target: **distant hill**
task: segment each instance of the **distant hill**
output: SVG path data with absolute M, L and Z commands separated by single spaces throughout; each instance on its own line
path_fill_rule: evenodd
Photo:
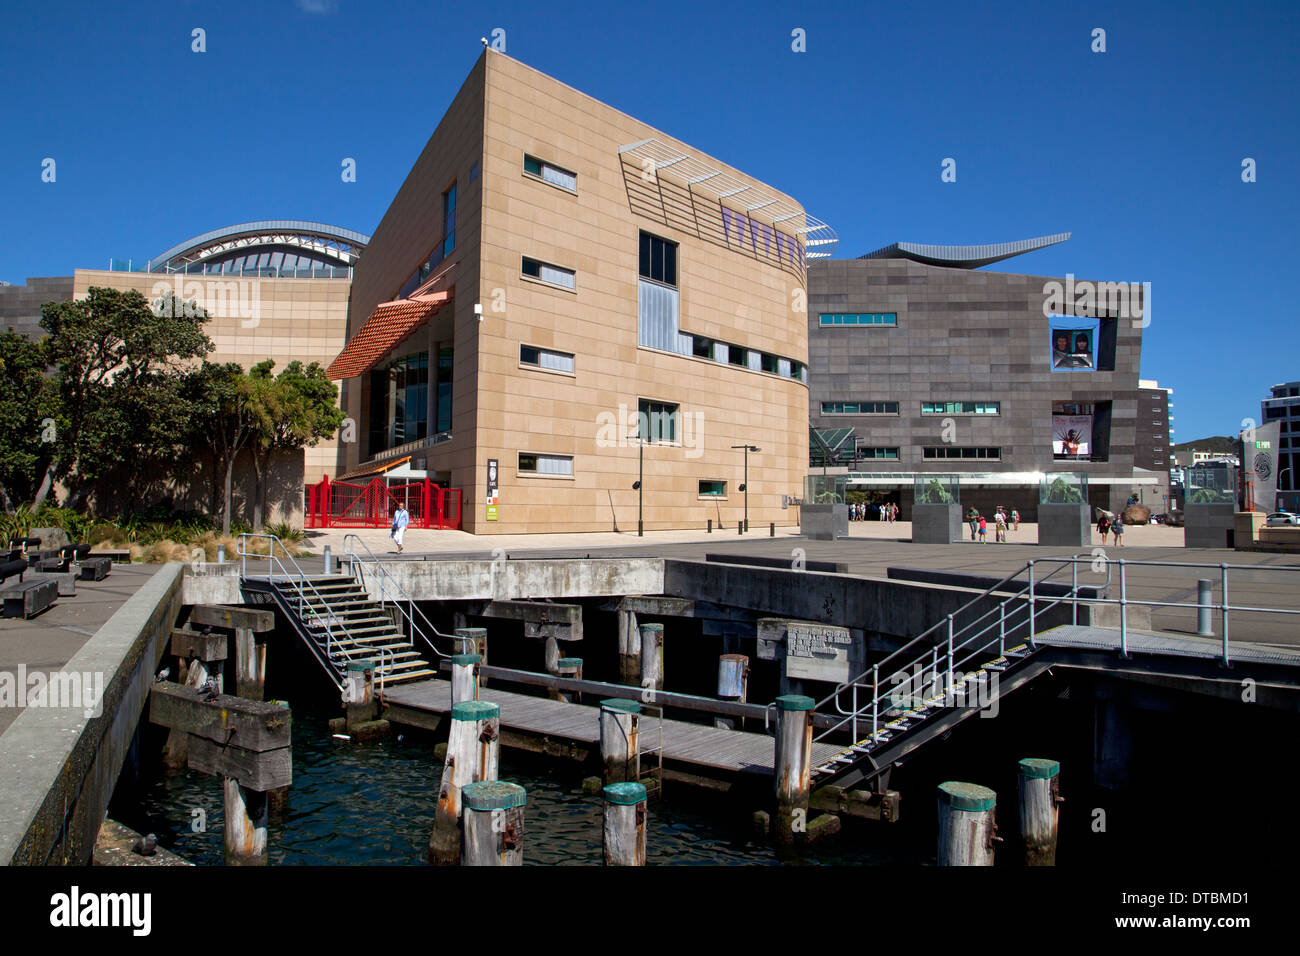
M 1237 439 L 1224 436 L 1213 436 L 1208 438 L 1177 444 L 1170 449 L 1175 452 L 1184 451 L 1206 451 L 1218 453 L 1233 454 L 1237 453 Z

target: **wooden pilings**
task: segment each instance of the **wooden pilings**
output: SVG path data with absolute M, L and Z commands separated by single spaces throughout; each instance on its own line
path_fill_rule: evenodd
M 377 704 L 374 697 L 374 673 L 375 661 L 371 660 L 349 661 L 346 666 L 344 682 L 345 702 L 345 729 L 351 733 L 360 724 L 374 720 L 377 713 Z
M 577 657 L 562 657 L 556 661 L 556 672 L 557 676 L 581 680 L 583 673 L 583 658 Z M 581 697 L 577 692 L 554 690 L 554 699 L 564 702 L 579 702 Z
M 243 787 L 234 777 L 223 777 L 224 812 L 224 843 L 226 864 L 242 866 L 267 864 L 268 825 L 268 794 Z
M 640 660 L 640 686 L 651 690 L 662 690 L 664 685 L 663 678 L 663 638 L 664 626 L 660 623 L 647 623 L 640 626 L 641 645 Z
M 457 642 L 457 652 L 463 654 L 477 654 L 482 665 L 488 665 L 487 632 L 486 628 L 476 627 L 458 627 L 453 631 Z M 487 686 L 487 680 L 480 676 L 479 681 L 480 689 Z
M 747 683 L 749 671 L 749 657 L 741 654 L 723 654 L 719 659 L 717 686 L 717 694 L 720 700 L 743 703 L 747 701 Z M 734 729 L 735 723 L 734 718 L 724 717 L 716 717 L 714 723 L 718 729 Z
M 641 645 L 635 612 L 619 610 L 617 614 L 618 620 L 618 628 L 620 683 L 631 686 L 640 686 L 640 667 Z
M 483 701 L 463 701 L 453 705 L 445 762 L 441 778 L 435 821 L 428 848 L 430 862 L 443 865 L 456 865 L 460 858 L 463 786 L 473 782 L 497 779 L 500 729 L 499 706 Z
M 474 653 L 452 655 L 451 684 L 451 701 L 453 705 L 464 701 L 477 700 L 479 695 L 479 674 L 481 659 L 479 655 Z
M 604 781 L 605 785 L 629 781 L 636 781 L 639 776 L 639 760 L 638 733 L 640 709 L 639 702 L 620 699 L 605 699 L 600 703 L 600 739 Z
M 463 814 L 461 866 L 521 866 L 523 861 L 525 789 L 513 783 L 497 781 L 479 781 L 466 784 L 462 790 Z
M 1041 758 L 1026 758 L 1019 761 L 1019 818 L 1026 866 L 1054 866 L 1057 840 L 1059 812 L 1059 762 Z
M 638 782 L 622 782 L 604 786 L 603 842 L 604 864 L 614 866 L 644 866 L 646 859 L 646 788 Z
M 812 713 L 815 703 L 811 697 L 800 695 L 784 695 L 776 699 L 778 725 L 775 743 L 774 778 L 775 798 L 775 816 L 772 822 L 773 835 L 777 842 L 785 843 L 794 841 L 794 834 L 806 832 L 807 818 L 811 784 Z
M 243 608 L 223 605 L 197 605 L 190 610 L 189 625 L 226 628 L 235 631 L 236 695 L 249 700 L 264 700 L 267 646 L 265 640 L 258 640 L 256 635 L 268 633 L 274 628 L 274 614 L 268 610 Z
M 939 866 L 992 866 L 994 859 L 994 845 L 998 840 L 995 820 L 996 794 L 993 790 L 974 784 L 950 781 L 941 784 L 938 789 L 938 844 L 937 861 Z

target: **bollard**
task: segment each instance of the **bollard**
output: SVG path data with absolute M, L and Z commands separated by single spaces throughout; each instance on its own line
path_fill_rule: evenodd
M 242 787 L 235 778 L 223 777 L 225 858 L 227 865 L 242 866 L 267 865 L 267 837 L 268 807 L 267 794 Z
M 618 615 L 618 627 L 620 683 L 631 686 L 640 686 L 641 667 L 640 662 L 640 636 L 635 612 L 619 610 Z
M 744 530 L 744 524 L 741 520 L 738 524 L 738 534 L 743 536 Z
M 785 695 L 777 698 L 778 724 L 775 745 L 774 779 L 776 814 L 772 822 L 774 836 L 778 842 L 788 843 L 793 841 L 795 833 L 805 833 L 810 794 L 811 772 L 812 714 L 815 703 L 811 697 L 800 695 Z
M 663 623 L 650 623 L 641 625 L 641 637 L 640 684 L 644 689 L 663 690 Z
M 226 553 L 224 544 L 219 544 L 217 550 L 217 563 L 221 564 L 225 563 Z
M 377 715 L 377 708 L 374 696 L 374 674 L 375 660 L 352 660 L 346 664 L 344 691 L 345 695 L 345 728 L 349 733 L 355 730 L 358 724 L 374 720 Z
M 1212 610 L 1211 606 L 1213 602 L 1212 583 L 1209 579 L 1199 579 L 1197 583 L 1197 601 L 1198 605 L 1197 616 L 1197 636 L 1213 636 L 1212 617 Z
M 749 659 L 746 655 L 736 654 L 723 654 L 719 659 L 717 686 L 718 699 L 744 703 L 747 699 L 747 679 L 749 671 Z M 722 729 L 734 729 L 735 723 L 732 718 L 715 717 L 715 727 Z
M 711 517 L 708 521 L 707 532 L 711 534 L 713 529 L 713 520 Z
M 236 648 L 236 695 L 247 699 L 262 700 L 264 696 L 266 665 L 266 641 L 256 641 L 252 628 L 235 628 Z
M 480 664 L 484 666 L 488 665 L 487 632 L 485 628 L 458 627 L 454 630 L 458 653 L 477 654 L 480 658 Z M 486 678 L 479 676 L 479 689 L 485 688 L 487 684 Z
M 1020 827 L 1024 848 L 1026 866 L 1054 866 L 1059 822 L 1059 763 L 1053 760 L 1037 758 L 1026 758 L 1019 761 L 1019 807 Z
M 624 782 L 604 786 L 603 844 L 605 866 L 644 866 L 646 861 L 646 790 L 643 784 L 633 782 Z
M 606 785 L 628 781 L 636 781 L 639 776 L 639 757 L 638 738 L 640 702 L 620 699 L 601 700 L 599 716 L 601 754 L 603 767 L 603 780 Z
M 564 657 L 557 660 L 557 672 L 558 676 L 582 680 L 583 659 L 578 657 Z M 582 696 L 578 693 L 569 691 L 556 691 L 557 699 L 563 702 L 580 702 Z
M 498 781 L 481 781 L 467 784 L 462 790 L 464 820 L 462 829 L 461 866 L 521 866 L 523 860 L 525 789 L 517 784 Z
M 993 845 L 997 838 L 995 818 L 996 792 L 976 784 L 948 781 L 938 787 L 938 844 L 937 865 L 942 866 L 992 866 L 994 857 Z
M 441 865 L 457 865 L 460 857 L 462 810 L 462 787 L 472 782 L 496 779 L 499 748 L 499 708 L 497 704 L 481 701 L 465 701 L 453 705 L 445 762 L 441 779 L 434 825 L 428 847 L 429 862 Z
M 333 566 L 331 550 L 331 546 L 327 543 L 323 548 L 323 559 L 324 573 L 327 575 L 333 574 Z
M 770 537 L 775 537 L 775 525 L 774 521 L 770 523 Z
M 460 702 L 479 700 L 479 669 L 481 660 L 478 654 L 458 654 L 451 657 L 451 701 L 453 706 Z

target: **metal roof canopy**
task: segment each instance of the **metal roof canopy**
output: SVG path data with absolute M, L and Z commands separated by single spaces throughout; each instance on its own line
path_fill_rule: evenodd
M 744 214 L 755 219 L 753 213 L 762 209 L 762 218 L 774 225 L 791 220 L 803 221 L 790 231 L 805 238 L 805 259 L 830 258 L 839 239 L 833 228 L 795 205 L 741 179 L 723 169 L 691 155 L 682 145 L 650 138 L 618 147 L 620 156 L 629 155 L 638 160 L 641 168 L 652 170 L 656 176 L 670 168 L 674 178 L 680 178 L 689 191 L 719 201 L 735 197 Z
M 849 472 L 844 475 L 845 483 L 874 486 L 886 486 L 912 483 L 915 478 L 958 477 L 961 486 L 1023 486 L 1036 485 L 1049 473 L 1037 472 L 971 473 L 955 472 L 896 472 L 874 473 Z M 1089 484 L 1105 486 L 1116 485 L 1154 485 L 1160 482 L 1154 472 L 1148 475 L 1135 475 L 1131 477 L 1088 476 Z
M 897 242 L 857 257 L 861 259 L 901 258 L 932 265 L 973 269 L 977 268 L 1066 241 L 1070 238 L 1071 232 L 1057 234 L 1003 243 L 968 245 L 940 245 L 904 242 Z
M 279 244 L 309 249 L 351 265 L 371 240 L 369 236 L 352 230 L 317 222 L 297 220 L 264 220 L 239 224 L 201 234 L 175 246 L 149 261 L 147 269 L 152 272 L 163 272 L 173 259 L 186 263 L 197 262 L 236 248 L 251 246 Z

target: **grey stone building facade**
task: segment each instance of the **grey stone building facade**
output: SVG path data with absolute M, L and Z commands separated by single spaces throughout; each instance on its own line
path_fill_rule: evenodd
M 960 473 L 962 503 L 990 515 L 996 504 L 1019 510 L 1024 520 L 1036 519 L 1039 481 L 1046 472 L 1083 472 L 1089 476 L 1091 505 L 1120 511 L 1132 493 L 1155 496 L 1156 477 L 1135 467 L 1141 349 L 1146 297 L 1140 285 L 981 271 L 978 267 L 1064 240 L 1069 234 L 994 246 L 949 247 L 896 244 L 858 259 L 813 261 L 808 268 L 810 428 L 838 440 L 852 427 L 839 472 L 847 471 L 849 490 L 866 491 L 871 501 L 897 501 L 905 519 L 910 516 L 913 477 L 917 474 Z M 1063 352 L 1055 334 L 1070 333 Z

